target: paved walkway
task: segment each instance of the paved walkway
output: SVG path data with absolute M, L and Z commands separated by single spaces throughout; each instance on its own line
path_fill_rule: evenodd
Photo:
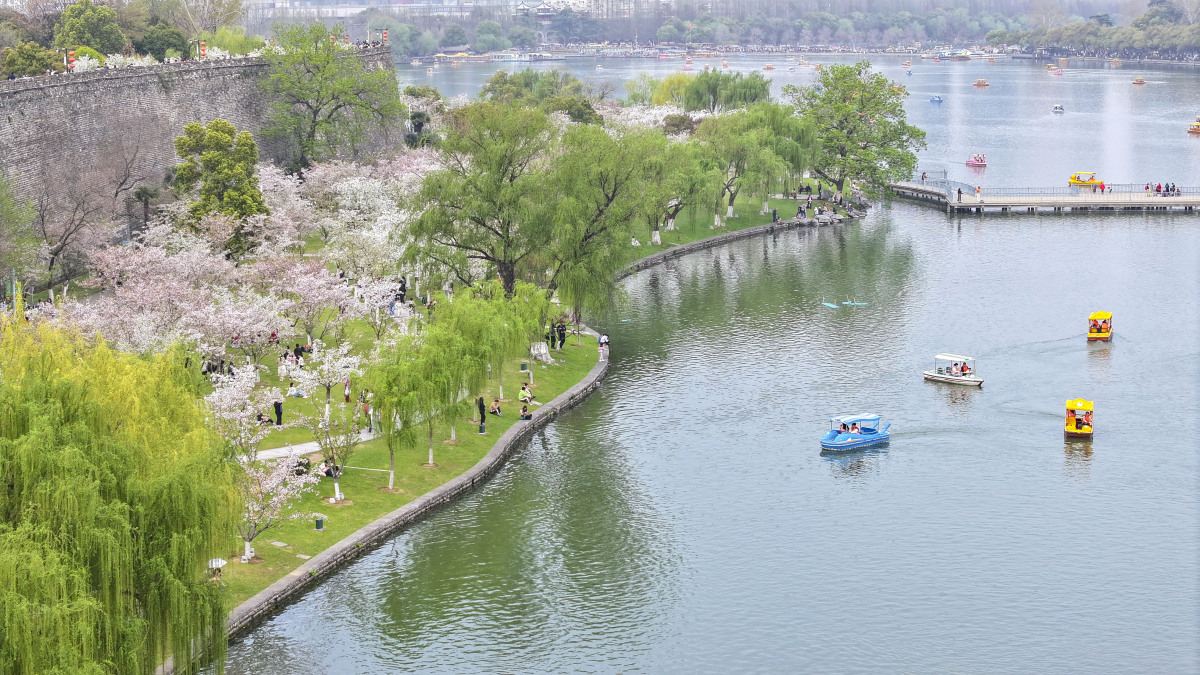
M 275 448 L 260 450 L 257 456 L 259 460 L 263 460 L 278 459 L 286 457 L 293 449 L 301 456 L 305 456 L 312 453 L 319 452 L 320 448 L 316 441 L 302 443 Z M 360 434 L 360 441 L 365 442 L 371 440 L 377 435 L 363 430 Z

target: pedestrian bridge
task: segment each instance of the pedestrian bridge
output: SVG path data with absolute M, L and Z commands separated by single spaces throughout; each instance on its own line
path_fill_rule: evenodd
M 1144 185 L 1127 184 L 1107 185 L 1103 194 L 1086 186 L 1055 188 L 981 188 L 977 193 L 976 186 L 943 179 L 914 180 L 892 183 L 889 188 L 899 197 L 925 202 L 945 209 L 947 213 L 966 212 L 984 213 L 1094 211 L 1200 211 L 1200 188 L 1179 188 L 1177 194 L 1169 196 L 1147 193 Z

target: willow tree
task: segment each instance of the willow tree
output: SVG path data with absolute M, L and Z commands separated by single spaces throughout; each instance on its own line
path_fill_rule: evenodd
M 427 175 L 413 209 L 423 215 L 407 230 L 412 242 L 405 250 L 406 261 L 433 260 L 467 284 L 473 279 L 469 267 L 481 263 L 493 267 L 510 295 L 520 267 L 544 248 L 553 230 L 546 197 L 546 155 L 555 143 L 547 115 L 537 110 L 492 102 L 482 102 L 459 108 L 448 114 L 446 138 L 442 146 L 444 169 Z
M 747 109 L 749 128 L 756 130 L 759 139 L 767 151 L 754 169 L 764 201 L 764 212 L 769 210 L 768 198 L 772 188 L 784 175 L 797 179 L 812 166 L 820 147 L 812 121 L 800 118 L 790 106 L 765 101 Z
M 714 228 L 723 226 L 721 211 L 722 202 L 727 196 L 725 218 L 733 217 L 736 198 L 744 187 L 756 184 L 756 179 L 766 166 L 778 162 L 767 141 L 769 130 L 754 122 L 745 110 L 728 115 L 706 118 L 697 129 L 696 138 L 700 144 L 703 164 L 720 177 L 715 189 L 709 192 L 714 196 Z
M 222 593 L 206 580 L 206 561 L 223 552 L 234 524 L 236 489 L 231 465 L 223 460 L 221 440 L 206 427 L 204 409 L 197 404 L 196 375 L 179 352 L 144 358 L 113 352 L 100 341 L 93 345 L 65 329 L 41 322 L 27 322 L 0 315 L 0 473 L 0 621 L 0 671 L 11 673 L 70 672 L 149 673 L 170 656 L 179 672 L 194 672 L 202 659 L 224 659 L 225 616 Z
M 633 224 L 642 212 L 647 193 L 648 163 L 661 149 L 662 133 L 656 130 L 630 133 L 615 138 L 601 128 L 580 125 L 570 128 L 562 139 L 562 154 L 556 159 L 552 183 L 555 199 L 553 235 L 544 250 L 552 273 L 546 288 L 552 294 L 561 283 L 576 284 L 585 280 L 578 270 L 585 270 L 594 276 L 593 282 L 602 286 L 613 283 L 613 274 L 625 263 L 634 231 Z

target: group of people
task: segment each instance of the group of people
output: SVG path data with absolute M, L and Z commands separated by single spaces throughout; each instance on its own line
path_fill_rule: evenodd
M 966 362 L 961 363 L 953 362 L 951 368 L 951 375 L 966 377 L 971 375 L 974 372 Z
M 1156 184 L 1146 183 L 1145 188 L 1147 195 L 1158 196 L 1179 196 L 1181 193 L 1174 183 Z
M 311 345 L 307 344 L 303 345 L 296 343 L 293 349 L 284 349 L 280 354 L 277 361 L 277 375 L 279 380 L 282 381 L 289 378 L 293 372 L 305 369 L 305 362 L 304 355 L 312 352 Z
M 1099 321 L 1092 319 L 1090 322 L 1089 332 L 1094 333 L 1106 333 L 1110 332 L 1110 324 L 1108 320 L 1099 320 Z
M 566 321 L 564 317 L 560 316 L 556 321 L 548 326 L 546 336 L 549 348 L 561 351 L 565 343 L 568 331 Z
M 853 423 L 848 427 L 845 423 L 841 423 L 841 433 L 860 433 L 860 428 L 857 423 Z
M 504 417 L 501 408 L 500 399 L 494 398 L 489 408 L 489 413 L 499 417 Z M 524 404 L 519 412 L 519 420 L 532 420 L 532 414 L 529 410 L 528 404 Z M 532 400 L 532 394 L 530 394 L 530 400 Z

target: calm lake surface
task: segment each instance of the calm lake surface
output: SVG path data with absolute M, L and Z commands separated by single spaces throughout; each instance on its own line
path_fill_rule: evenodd
M 640 273 L 627 281 L 628 303 L 603 329 L 613 337 L 613 365 L 602 390 L 535 436 L 490 484 L 332 576 L 230 647 L 232 673 L 527 672 L 1197 672 L 1200 668 L 1200 537 L 1197 376 L 1200 371 L 1200 216 L 1181 215 L 951 217 L 916 204 L 880 204 L 859 224 L 743 240 Z M 998 185 L 1060 185 L 1072 170 L 1093 170 L 1114 181 L 1157 180 L 1200 186 L 1200 141 L 1183 133 L 1200 104 L 1200 74 L 1145 71 L 1152 85 L 1134 90 L 1131 71 L 1095 68 L 1051 79 L 1034 63 L 917 64 L 912 77 L 911 118 L 930 133 L 926 164 L 944 163 L 954 178 L 968 176 L 958 157 L 985 151 L 994 162 L 984 177 Z M 819 454 L 818 440 L 833 414 L 876 411 L 893 423 L 893 443 L 883 449 L 831 457 Z M 980 392 L 924 383 L 920 374 L 938 350 L 973 354 L 986 383 Z M 1095 399 L 1097 433 L 1092 443 L 1065 442 L 1060 428 L 1063 403 L 1072 396 Z M 1097 308 L 1115 312 L 1116 339 L 1110 346 L 1085 344 L 1086 315 Z M 819 303 L 852 298 L 871 307 L 831 310 Z M 609 60 L 605 72 L 643 67 L 659 63 Z M 940 108 L 925 107 L 934 89 L 948 98 Z M 968 86 L 978 76 L 994 83 L 981 93 Z M 1071 112 L 1055 119 L 1048 108 L 1059 101 Z M 492 72 L 479 66 L 474 88 Z

